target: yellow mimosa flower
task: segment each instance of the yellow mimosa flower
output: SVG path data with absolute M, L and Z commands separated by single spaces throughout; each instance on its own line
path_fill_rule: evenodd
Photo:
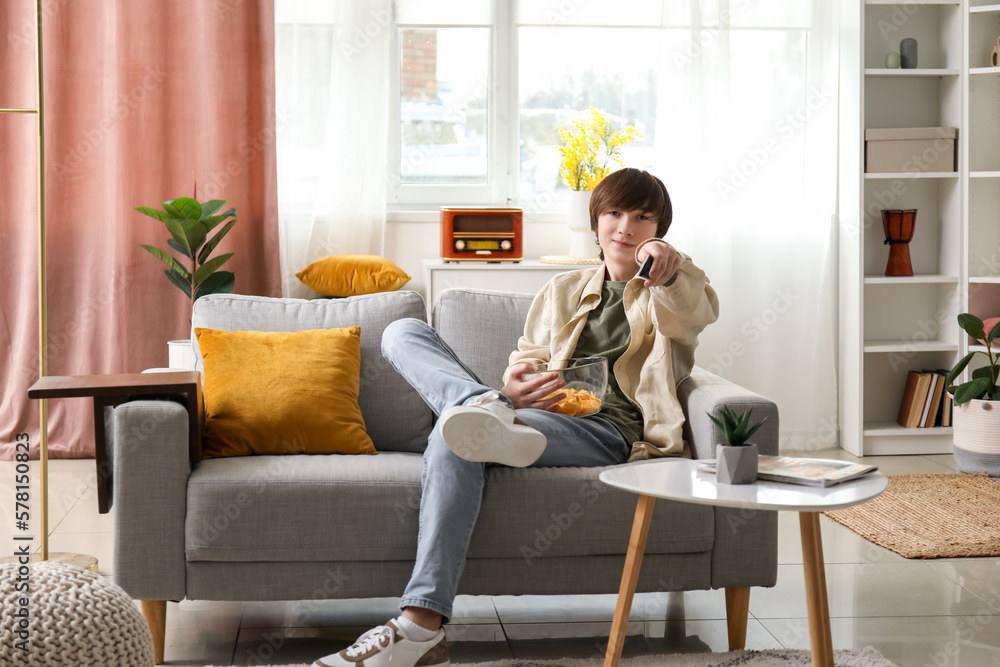
M 565 178 L 572 190 L 591 191 L 611 170 L 609 163 L 613 161 L 619 165 L 624 166 L 621 154 L 621 147 L 643 136 L 634 127 L 628 126 L 617 132 L 612 132 L 609 120 L 596 108 L 590 107 L 587 117 L 572 120 L 576 133 L 560 126 L 559 133 L 564 145 L 557 148 L 562 155 L 560 174 Z

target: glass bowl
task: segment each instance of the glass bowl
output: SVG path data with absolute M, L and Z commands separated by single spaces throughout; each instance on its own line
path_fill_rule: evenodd
M 560 379 L 566 382 L 565 386 L 551 393 L 566 393 L 568 395 L 557 404 L 559 413 L 580 417 L 596 413 L 601 409 L 608 384 L 608 366 L 606 357 L 587 357 L 583 358 L 573 358 L 561 361 L 537 364 L 539 371 L 524 373 L 523 379 L 527 381 L 553 372 L 557 373 Z

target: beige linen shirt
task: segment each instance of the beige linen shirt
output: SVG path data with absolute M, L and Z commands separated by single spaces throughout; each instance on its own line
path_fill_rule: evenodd
M 699 333 L 718 318 L 718 299 L 704 272 L 685 255 L 676 279 L 670 286 L 644 287 L 642 278 L 632 278 L 624 288 L 623 303 L 631 334 L 629 345 L 612 369 L 623 392 L 641 410 L 644 426 L 643 440 L 633 443 L 629 461 L 666 456 L 690 456 L 690 449 L 683 440 L 684 416 L 677 397 L 677 387 L 691 372 Z M 571 358 L 590 311 L 599 304 L 605 273 L 604 264 L 598 267 L 560 273 L 550 280 L 534 299 L 527 317 L 524 334 L 518 341 L 518 349 L 511 354 L 503 379 L 506 383 L 514 366 L 525 363 L 534 364 Z

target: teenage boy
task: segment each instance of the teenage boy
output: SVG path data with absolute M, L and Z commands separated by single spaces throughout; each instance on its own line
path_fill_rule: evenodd
M 443 625 L 448 622 L 481 501 L 487 465 L 550 467 L 604 466 L 659 456 L 690 456 L 681 434 L 684 419 L 675 388 L 691 371 L 699 332 L 718 318 L 718 300 L 703 271 L 662 239 L 672 222 L 672 205 L 662 181 L 644 171 L 628 168 L 611 173 L 593 190 L 590 206 L 591 225 L 601 249 L 602 266 L 557 274 L 535 297 L 499 393 L 482 383 L 426 323 L 414 319 L 394 321 L 384 332 L 381 351 L 394 368 L 413 386 L 439 417 L 425 450 L 417 552 L 414 571 L 401 599 L 402 615 L 363 634 L 351 647 L 317 660 L 313 667 L 447 667 L 450 663 Z M 600 413 L 579 419 L 555 412 L 563 384 L 554 373 L 526 381 L 523 374 L 537 370 L 536 364 L 586 356 L 606 356 L 609 364 L 609 385 Z M 647 257 L 653 257 L 648 279 L 637 277 L 638 268 Z

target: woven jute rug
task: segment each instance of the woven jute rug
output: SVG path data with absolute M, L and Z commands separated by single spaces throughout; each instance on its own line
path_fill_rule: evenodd
M 959 557 L 1000 556 L 1000 483 L 985 475 L 936 475 L 922 474 L 889 476 L 887 489 L 881 496 L 856 507 L 824 513 L 829 517 L 849 528 L 871 542 L 891 550 L 904 557 L 925 559 Z
M 677 654 L 653 655 L 621 659 L 620 667 L 808 667 L 812 665 L 810 651 L 781 649 L 757 651 L 753 650 L 720 653 Z M 532 660 L 506 660 L 484 663 L 451 663 L 463 667 L 601 667 L 603 661 L 596 659 Z M 834 667 L 896 667 L 895 663 L 888 660 L 872 647 L 856 651 L 834 650 Z M 305 662 L 286 666 L 287 667 L 310 667 Z

